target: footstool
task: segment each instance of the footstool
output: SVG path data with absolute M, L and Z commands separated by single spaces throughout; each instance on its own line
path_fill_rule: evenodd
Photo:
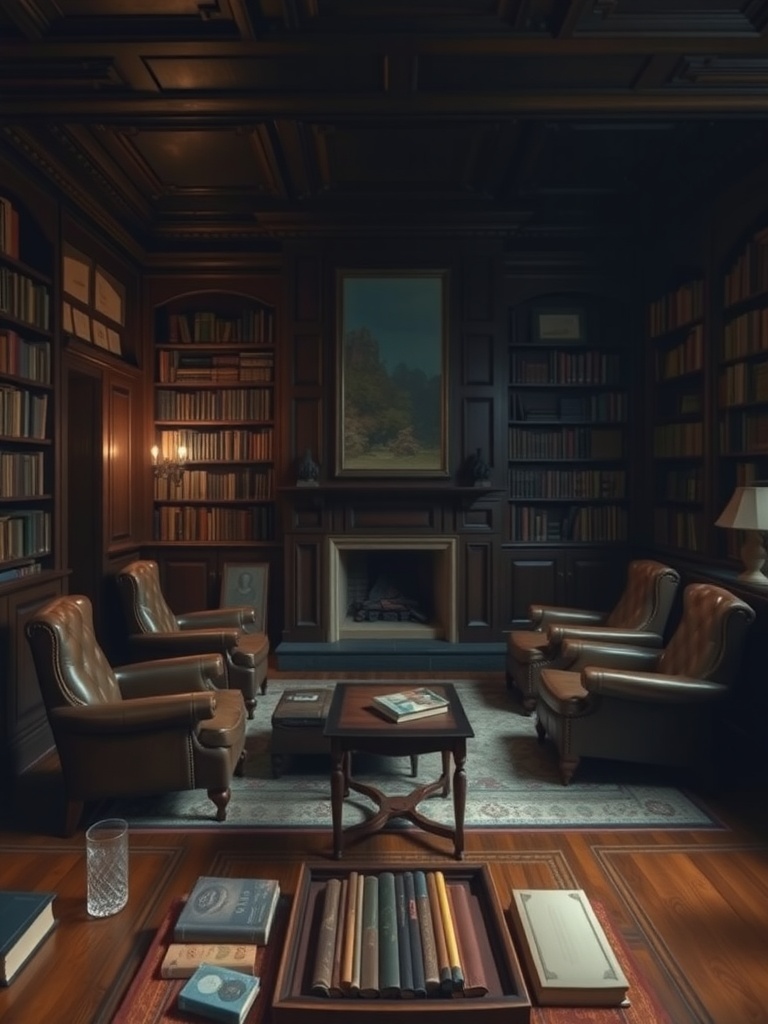
M 286 755 L 305 755 L 330 753 L 330 741 L 322 734 L 333 693 L 333 687 L 322 688 L 294 689 L 286 691 L 282 694 L 272 716 L 271 764 L 273 777 L 279 777 L 282 773 Z

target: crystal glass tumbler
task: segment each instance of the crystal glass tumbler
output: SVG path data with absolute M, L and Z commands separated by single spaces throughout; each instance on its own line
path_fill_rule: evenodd
M 87 908 L 89 915 L 100 918 L 115 914 L 125 906 L 128 898 L 128 822 L 122 819 L 115 818 L 98 821 L 86 830 Z

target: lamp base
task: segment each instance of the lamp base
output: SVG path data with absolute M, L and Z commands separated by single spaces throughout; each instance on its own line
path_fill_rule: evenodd
M 767 557 L 767 553 L 762 541 L 761 534 L 757 531 L 748 531 L 741 555 L 746 570 L 738 576 L 739 581 L 762 587 L 768 587 L 768 578 L 761 571 Z
M 768 577 L 759 570 L 746 570 L 737 577 L 738 581 L 750 584 L 764 587 L 768 587 Z

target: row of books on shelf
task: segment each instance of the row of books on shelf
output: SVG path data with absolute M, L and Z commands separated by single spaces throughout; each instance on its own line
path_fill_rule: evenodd
M 0 265 L 0 312 L 38 328 L 48 331 L 50 322 L 50 295 L 48 287 L 11 267 Z
M 624 441 L 622 431 L 613 429 L 564 427 L 556 430 L 531 427 L 511 427 L 509 431 L 509 459 L 616 459 L 623 457 Z
M 45 493 L 45 473 L 44 456 L 42 451 L 26 452 L 17 452 L 5 451 L 0 454 L 0 497 L 8 498 L 13 497 L 39 497 Z
M 703 549 L 703 544 L 706 533 L 706 525 L 702 514 L 698 513 L 676 510 L 664 509 L 655 509 L 654 514 L 654 542 L 662 546 L 683 548 L 692 551 L 699 551 Z
M 159 448 L 164 455 L 178 450 L 181 445 L 187 449 L 187 461 L 222 461 L 231 462 L 270 461 L 273 456 L 273 430 L 271 426 L 248 429 L 232 429 L 219 427 L 209 431 L 179 430 L 163 430 L 159 432 Z
M 9 385 L 0 385 L 0 436 L 36 439 L 45 439 L 48 407 L 48 394 L 31 392 L 25 389 Z
M 671 501 L 687 501 L 694 502 L 702 500 L 703 486 L 703 475 L 700 468 L 683 468 L 672 471 L 668 471 L 664 473 L 661 483 L 662 500 Z
M 222 419 L 239 421 L 244 420 L 271 420 L 273 413 L 273 397 L 271 388 L 261 387 L 197 391 L 170 391 L 159 388 L 156 392 L 156 418 L 162 420 L 215 420 Z
M 19 213 L 9 198 L 0 195 L 0 252 L 14 259 L 19 259 Z
M 510 365 L 510 380 L 512 384 L 587 384 L 596 385 L 620 383 L 622 374 L 621 358 L 618 353 L 595 350 L 564 351 L 560 349 L 550 349 L 537 353 L 512 351 Z
M 700 278 L 685 282 L 652 302 L 649 307 L 649 332 L 652 337 L 674 330 L 702 316 L 703 312 L 703 282 Z
M 312 970 L 311 991 L 314 995 L 338 998 L 436 998 L 459 994 L 472 998 L 487 996 L 488 986 L 474 933 L 475 925 L 469 902 L 474 898 L 465 884 L 448 884 L 442 871 L 384 871 L 369 873 L 353 870 L 346 877 L 327 879 L 318 898 L 322 900 L 321 921 Z
M 203 381 L 214 383 L 221 382 L 272 382 L 274 374 L 274 355 L 270 352 L 235 352 L 218 355 L 189 355 L 173 350 L 161 350 L 158 354 L 158 380 L 163 383 Z
M 509 494 L 511 499 L 564 499 L 568 500 L 589 499 L 624 499 L 626 491 L 626 473 L 622 470 L 605 470 L 599 469 L 577 470 L 525 469 L 512 468 L 510 472 Z
M 719 385 L 719 399 L 721 406 L 727 406 L 738 405 L 755 402 L 768 402 L 768 359 L 762 362 L 750 364 L 738 363 L 725 367 L 720 376 Z
M 245 343 L 266 345 L 274 343 L 274 314 L 269 308 L 247 308 L 234 317 L 210 310 L 201 310 L 169 314 L 168 319 L 168 340 L 170 344 L 185 343 Z
M 736 259 L 724 277 L 724 302 L 728 305 L 741 301 L 757 293 L 768 290 L 768 238 L 764 232 L 752 238 Z
M 723 358 L 728 359 L 739 358 L 768 350 L 768 305 L 758 309 L 751 310 L 735 317 L 725 324 L 723 336 Z
M 19 335 L 16 331 L 0 328 L 0 373 L 21 377 L 48 386 L 51 380 L 51 355 L 49 342 L 29 340 Z
M 51 545 L 51 515 L 47 511 L 26 509 L 13 511 L 0 516 L 0 562 L 29 557 L 38 557 L 50 553 Z
M 13 567 L 0 570 L 0 584 L 8 581 L 27 577 L 40 574 L 42 570 L 42 565 L 38 562 L 30 562 L 23 565 Z
M 760 451 L 768 451 L 768 412 L 750 411 L 735 411 L 721 418 L 719 426 L 719 435 L 720 451 L 724 453 L 746 453 Z
M 187 467 L 178 485 L 167 478 L 155 477 L 154 494 L 156 500 L 247 500 L 264 501 L 271 500 L 273 493 L 273 472 L 271 468 L 258 469 L 246 468 L 235 470 L 196 470 Z
M 685 374 L 701 371 L 704 364 L 704 354 L 703 325 L 698 324 L 688 331 L 683 341 L 671 348 L 656 353 L 656 376 L 658 381 L 662 381 L 675 378 Z
M 704 433 L 702 421 L 662 424 L 654 427 L 653 438 L 653 454 L 657 457 L 700 457 L 703 453 L 703 443 Z
M 613 505 L 580 507 L 573 505 L 565 508 L 526 506 L 516 506 L 511 511 L 510 523 L 511 541 L 518 543 L 554 543 L 564 541 L 610 543 L 625 541 L 627 534 L 627 515 L 625 507 Z
M 242 542 L 271 540 L 274 535 L 274 514 L 270 505 L 257 505 L 243 509 L 236 508 L 185 506 L 168 505 L 156 508 L 153 517 L 153 537 L 159 541 L 181 541 L 194 542 L 205 541 Z
M 628 408 L 627 396 L 625 392 L 608 392 L 582 396 L 562 395 L 552 392 L 523 392 L 512 392 L 510 400 L 510 419 L 514 421 L 539 422 L 553 421 L 566 422 L 622 422 L 626 420 Z

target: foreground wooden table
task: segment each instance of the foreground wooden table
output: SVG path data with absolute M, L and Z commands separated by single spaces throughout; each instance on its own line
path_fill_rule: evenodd
M 467 739 L 475 736 L 453 684 L 435 683 L 429 686 L 449 700 L 449 708 L 444 714 L 396 724 L 388 721 L 372 707 L 372 696 L 391 691 L 391 684 L 340 682 L 335 687 L 324 731 L 331 745 L 331 792 L 334 857 L 341 858 L 345 840 L 378 832 L 392 817 L 402 817 L 428 832 L 453 840 L 455 856 L 461 861 L 464 854 L 464 823 L 467 785 L 465 769 Z M 351 755 L 354 750 L 388 756 L 406 756 L 414 758 L 423 753 L 440 752 L 442 756 L 442 773 L 436 781 L 415 788 L 407 795 L 387 796 L 378 788 L 354 779 L 351 774 Z M 450 760 L 452 754 L 454 763 L 453 780 L 454 828 L 441 824 L 422 814 L 417 807 L 425 798 L 439 792 L 446 798 L 451 790 Z M 350 789 L 370 797 L 379 808 L 370 818 L 345 830 L 342 826 L 343 801 Z

